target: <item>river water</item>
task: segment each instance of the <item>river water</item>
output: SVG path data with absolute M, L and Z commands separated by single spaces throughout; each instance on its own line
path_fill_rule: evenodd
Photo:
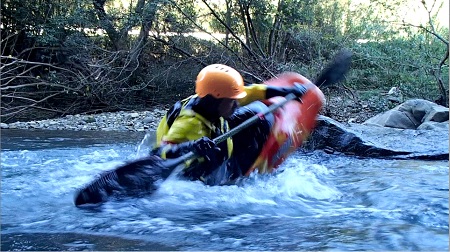
M 74 192 L 102 171 L 111 169 L 127 160 L 131 160 L 144 155 L 149 148 L 143 133 L 5 130 L 1 134 L 1 250 L 222 250 L 405 250 L 448 251 L 449 235 L 449 177 L 447 161 L 435 161 L 364 159 L 338 155 L 331 155 L 318 151 L 307 153 L 300 150 L 291 156 L 280 168 L 281 172 L 275 176 L 253 176 L 242 186 L 209 187 L 197 182 L 182 181 L 172 177 L 162 183 L 158 191 L 150 196 L 108 202 L 96 208 L 76 208 L 73 203 Z

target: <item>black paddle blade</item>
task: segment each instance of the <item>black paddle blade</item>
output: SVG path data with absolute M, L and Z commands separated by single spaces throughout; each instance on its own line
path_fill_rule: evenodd
M 332 62 L 330 62 L 327 66 L 322 72 L 314 83 L 319 87 L 325 87 L 337 83 L 342 80 L 343 80 L 350 67 L 351 63 L 351 59 L 353 54 L 351 51 L 345 50 L 341 50 L 335 57 Z
M 173 162 L 167 161 L 155 156 L 151 156 L 145 158 L 130 162 L 113 170 L 102 173 L 99 177 L 79 190 L 75 195 L 74 202 L 76 206 L 87 204 L 96 204 L 104 202 L 111 196 L 137 196 L 151 193 L 157 189 L 155 183 L 158 180 L 167 178 L 176 166 Z

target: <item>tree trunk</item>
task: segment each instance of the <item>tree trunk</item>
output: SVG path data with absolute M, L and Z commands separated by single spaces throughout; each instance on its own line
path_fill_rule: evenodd
M 122 50 L 126 50 L 127 49 L 126 44 L 127 36 L 122 36 L 115 28 L 112 21 L 108 16 L 104 8 L 104 7 L 106 0 L 93 0 L 93 3 L 96 14 L 100 22 L 100 26 L 105 30 L 114 47 L 116 51 Z

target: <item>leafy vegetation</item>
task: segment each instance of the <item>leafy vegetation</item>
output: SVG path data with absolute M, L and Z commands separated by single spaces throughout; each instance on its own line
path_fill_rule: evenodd
M 202 67 L 212 63 L 225 63 L 239 70 L 247 82 L 260 82 L 284 71 L 296 71 L 312 79 L 338 50 L 346 48 L 354 52 L 352 69 L 344 83 L 325 92 L 328 97 L 345 96 L 357 103 L 367 100 L 374 109 L 380 111 L 410 98 L 423 98 L 448 106 L 448 20 L 440 22 L 439 15 L 448 8 L 447 0 L 369 1 L 334 0 L 330 1 L 304 0 L 253 1 L 245 0 L 61 0 L 6 0 L 1 2 L 1 100 L 1 120 L 5 122 L 20 120 L 41 119 L 69 114 L 138 109 L 146 109 L 155 105 L 167 104 L 193 93 L 195 76 Z M 393 86 L 397 88 L 398 100 L 386 100 L 386 95 Z M 415 19 L 408 20 L 412 11 Z

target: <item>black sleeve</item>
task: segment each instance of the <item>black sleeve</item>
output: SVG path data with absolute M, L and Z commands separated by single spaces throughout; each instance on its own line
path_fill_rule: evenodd
M 266 93 L 266 98 L 270 98 L 278 96 L 285 96 L 290 93 L 292 92 L 292 88 L 288 87 L 283 87 L 267 86 Z

